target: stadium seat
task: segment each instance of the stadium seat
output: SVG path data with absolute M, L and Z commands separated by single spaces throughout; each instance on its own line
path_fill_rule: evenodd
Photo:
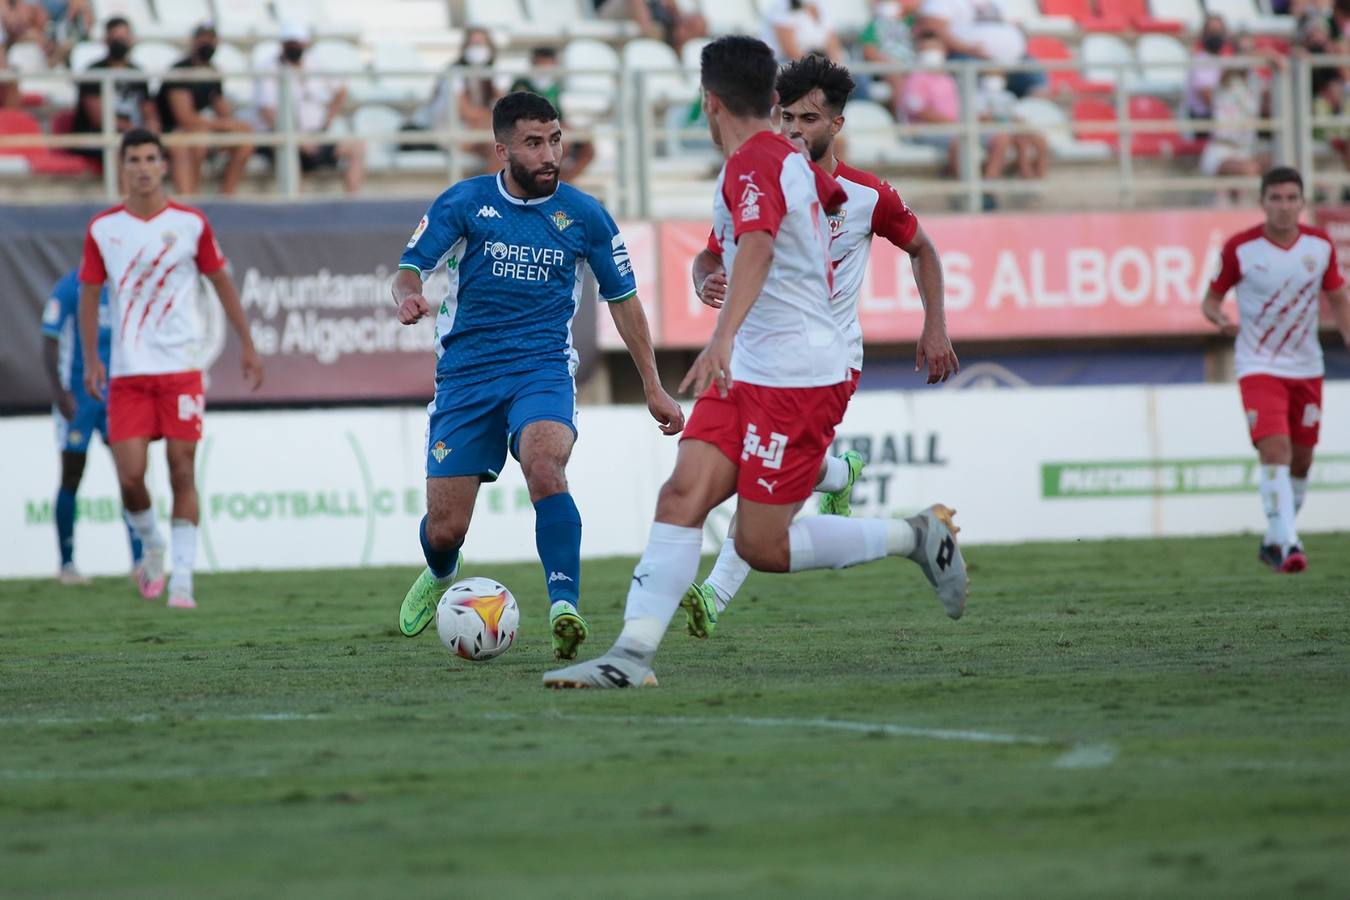
M 278 30 L 278 24 L 272 15 L 268 0 L 213 0 L 217 14 L 216 22 L 220 35 L 229 39 L 246 40 L 275 37 Z
M 1132 134 L 1130 155 L 1144 157 L 1173 157 L 1198 153 L 1202 142 L 1187 139 L 1179 131 L 1162 131 L 1158 132 L 1140 131 Z M 1144 120 L 1175 120 L 1176 116 L 1170 106 L 1157 97 L 1137 96 L 1130 98 L 1127 109 L 1128 118 L 1133 121 Z M 1086 98 L 1074 102 L 1073 116 L 1074 122 L 1115 122 L 1117 118 L 1114 103 Z M 1119 148 L 1120 136 L 1117 132 L 1080 130 L 1080 140 L 1104 143 L 1114 148 Z
M 1149 9 L 1147 0 L 1110 0 L 1114 12 L 1127 19 L 1134 30 L 1143 33 L 1158 33 L 1177 34 L 1185 30 L 1185 24 L 1173 17 L 1161 18 L 1155 17 Z
M 714 35 L 738 33 L 756 35 L 760 32 L 761 14 L 754 4 L 754 0 L 700 0 L 700 11 L 708 23 L 709 31 Z
M 1028 97 L 1018 101 L 1016 108 L 1017 118 L 1029 124 L 1036 125 L 1045 136 L 1054 158 L 1070 162 L 1091 162 L 1108 160 L 1112 154 L 1111 148 L 1103 142 L 1080 141 L 1074 136 L 1068 116 L 1058 104 L 1046 98 Z
M 668 44 L 654 39 L 638 38 L 623 45 L 622 58 L 625 69 L 631 72 L 652 70 L 644 78 L 647 104 L 688 103 L 696 93 L 682 73 L 682 64 L 675 52 Z M 632 83 L 635 91 L 638 85 L 635 78 Z
M 266 39 L 254 44 L 249 54 L 251 68 L 255 70 L 267 70 L 275 66 L 280 56 L 280 42 L 274 39 Z
M 1080 49 L 1084 77 L 1089 81 L 1114 85 L 1118 84 L 1128 90 L 1138 79 L 1135 57 L 1128 44 L 1114 34 L 1094 33 L 1084 36 Z M 1116 64 L 1123 64 L 1125 68 L 1121 68 Z
M 1206 0 L 1205 7 L 1209 14 L 1222 16 L 1231 32 L 1292 36 L 1295 30 L 1296 22 L 1293 16 L 1267 16 L 1259 9 L 1255 0 Z
M 101 42 L 87 40 L 76 44 L 72 49 L 68 62 L 72 72 L 81 72 L 87 69 L 90 65 L 106 56 L 107 52 L 106 46 Z
M 564 49 L 561 61 L 564 68 L 593 71 L 583 74 L 566 75 L 561 101 L 564 114 L 569 117 L 578 116 L 590 118 L 608 112 L 614 103 L 616 90 L 616 77 L 621 67 L 618 53 L 606 43 L 590 39 L 578 39 L 570 42 Z
M 636 23 L 624 20 L 601 20 L 594 17 L 591 0 L 522 0 L 530 28 L 529 37 L 540 43 L 555 44 L 565 36 L 571 38 L 589 38 L 619 43 L 626 38 L 639 36 Z M 511 28 L 518 31 L 518 25 Z
M 209 0 L 172 0 L 168 2 L 161 0 L 155 4 L 157 20 L 156 36 L 172 40 L 186 41 L 195 27 L 204 22 L 213 21 L 215 17 Z M 148 36 L 146 32 L 141 33 Z
M 0 146 L 0 156 L 19 157 L 26 162 L 28 171 L 34 174 L 47 175 L 80 175 L 90 172 L 89 165 L 81 158 L 73 154 L 57 152 L 46 146 L 34 145 Z M 43 130 L 37 119 L 24 110 L 0 109 L 0 135 L 7 136 L 29 135 L 40 136 Z
M 1191 53 L 1181 41 L 1174 37 L 1162 34 L 1143 34 L 1136 43 L 1135 52 L 1142 79 L 1134 88 L 1139 92 L 1171 95 L 1180 92 L 1186 84 Z
M 103 24 L 109 17 L 118 16 L 126 18 L 131 24 L 134 32 L 139 35 L 157 37 L 154 33 L 157 23 L 148 0 L 92 0 L 91 5 L 98 29 L 98 33 L 101 37 Z
M 872 19 L 872 13 L 869 0 L 830 0 L 828 7 L 831 24 L 837 29 L 851 33 L 857 33 L 865 29 Z
M 854 164 L 864 166 L 933 165 L 945 158 L 944 152 L 933 146 L 908 143 L 897 139 L 894 130 L 895 122 L 889 110 L 880 104 L 865 100 L 854 100 L 847 103 L 843 114 L 849 124 L 848 137 L 849 160 Z
M 169 69 L 186 55 L 183 47 L 161 41 L 141 40 L 134 45 L 131 52 L 131 61 L 147 73 L 161 74 Z
M 374 132 L 387 133 L 394 133 L 399 131 L 404 121 L 404 116 L 391 106 L 379 105 L 365 105 L 358 108 L 351 117 L 354 131 L 358 133 Z M 385 138 L 367 138 L 366 142 L 367 152 L 366 158 L 367 166 L 373 171 L 386 171 L 393 168 L 398 146 L 397 140 Z
M 1154 19 L 1179 22 L 1187 33 L 1198 32 L 1203 25 L 1205 10 L 1201 0 L 1149 0 L 1149 9 Z
M 1035 0 L 1005 0 L 1002 5 L 1003 15 L 1005 19 L 1016 24 L 1030 35 L 1040 35 L 1071 36 L 1077 33 L 1077 25 L 1071 18 L 1062 16 L 1043 16 Z
M 212 63 L 224 74 L 223 83 L 224 91 L 228 100 L 236 107 L 246 106 L 252 102 L 252 79 L 240 73 L 246 73 L 250 66 L 249 58 L 234 44 L 223 41 L 219 43 Z
M 21 82 L 21 91 L 27 104 L 31 95 L 34 105 L 68 106 L 74 103 L 76 92 L 72 84 L 61 78 L 27 79 Z M 31 41 L 14 43 L 8 50 L 8 65 L 22 75 L 45 75 L 52 72 L 48 65 L 46 54 L 38 43 Z
M 681 62 L 686 72 L 691 74 L 697 79 L 701 69 L 701 54 L 704 47 L 711 42 L 711 38 L 695 38 L 685 42 L 680 51 Z
M 435 88 L 436 74 L 433 67 L 427 63 L 415 45 L 394 38 L 381 38 L 370 42 L 371 60 L 374 76 L 370 97 L 385 102 L 401 103 L 422 102 L 431 96 Z M 385 71 L 418 70 L 426 73 L 420 76 L 404 75 L 384 75 Z M 360 98 L 360 91 L 353 94 Z
M 527 21 L 520 0 L 465 0 L 465 25 L 471 27 L 497 28 L 510 32 L 516 30 L 522 23 Z
M 1076 95 L 1102 93 L 1110 93 L 1113 89 L 1112 84 L 1087 82 L 1077 71 L 1068 68 L 1047 71 L 1051 93 L 1058 95 Z M 1074 61 L 1074 54 L 1064 42 L 1052 37 L 1036 36 L 1028 39 L 1028 53 L 1032 59 L 1044 62 Z
M 1066 17 L 1072 19 L 1086 32 L 1097 32 L 1118 33 L 1127 30 L 1129 22 L 1126 18 L 1113 11 L 1100 13 L 1091 0 L 1041 0 L 1041 10 L 1045 15 Z

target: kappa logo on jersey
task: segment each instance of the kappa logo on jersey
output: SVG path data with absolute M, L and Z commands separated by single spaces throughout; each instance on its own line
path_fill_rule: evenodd
M 484 205 L 477 210 L 476 218 L 502 218 L 500 214 L 496 208 L 490 205 Z
M 764 468 L 777 470 L 781 468 L 788 438 L 784 434 L 773 432 L 769 435 L 767 443 L 763 441 L 753 423 L 747 426 L 747 431 L 743 441 L 741 460 L 746 462 L 753 457 L 761 460 Z
M 1321 416 L 1321 410 L 1318 405 L 1309 403 L 1305 406 L 1302 418 L 1302 427 L 1307 428 L 1313 428 L 1319 424 Z
M 424 215 L 421 219 L 418 225 L 412 234 L 406 246 L 408 248 L 413 248 L 425 231 L 429 224 L 428 216 Z
M 203 415 L 205 406 L 204 395 L 180 394 L 177 399 L 178 407 L 178 416 L 181 421 L 192 421 L 198 419 Z
M 613 261 L 619 276 L 626 276 L 632 273 L 631 259 L 622 234 L 616 234 L 613 238 L 611 244 Z
M 548 216 L 559 232 L 565 231 L 574 221 L 563 210 L 558 210 Z
M 439 464 L 452 452 L 452 448 L 447 448 L 443 441 L 437 441 L 431 451 L 431 454 Z
M 755 171 L 747 174 L 739 175 L 739 181 L 745 182 L 740 199 L 740 211 L 742 221 L 753 221 L 759 219 L 760 211 L 758 202 L 763 193 L 754 182 Z

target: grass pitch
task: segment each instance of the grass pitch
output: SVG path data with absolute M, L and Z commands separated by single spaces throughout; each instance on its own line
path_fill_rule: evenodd
M 394 618 L 412 569 L 201 576 L 196 614 L 141 602 L 123 578 L 76 591 L 45 582 L 0 582 L 0 896 L 380 897 L 417 896 L 598 897 L 1342 897 L 1350 895 L 1350 537 L 1324 534 L 1307 540 L 1313 569 L 1291 578 L 1258 568 L 1254 538 L 978 547 L 968 552 L 975 588 L 965 620 L 948 622 L 914 566 L 894 560 L 844 573 L 754 577 L 709 642 L 671 632 L 656 666 L 663 688 L 633 692 L 545 692 L 538 680 L 550 661 L 541 578 L 536 565 L 466 567 L 502 580 L 515 590 L 524 614 L 519 645 L 495 663 L 469 664 L 448 656 L 431 630 L 415 641 L 398 637 Z M 617 633 L 631 560 L 586 564 L 584 602 L 594 630 L 584 656 L 603 650 Z

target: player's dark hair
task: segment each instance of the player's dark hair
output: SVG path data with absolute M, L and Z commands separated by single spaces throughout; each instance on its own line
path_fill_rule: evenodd
M 159 150 L 161 157 L 165 156 L 163 145 L 158 135 L 144 128 L 131 128 L 122 135 L 119 148 L 119 160 L 124 159 L 127 152 L 130 148 L 151 144 L 155 145 Z
M 729 35 L 717 39 L 705 46 L 701 53 L 701 84 L 705 90 L 715 95 L 732 115 L 743 118 L 767 118 L 771 112 L 774 100 L 774 82 L 777 72 L 777 65 L 772 51 L 762 40 L 740 35 Z
M 855 83 L 846 67 L 836 64 L 824 55 L 813 53 L 785 65 L 778 73 L 776 83 L 780 106 L 789 106 L 816 89 L 821 90 L 824 96 L 825 104 L 835 115 L 841 114 L 848 99 L 855 89 Z
M 500 98 L 493 106 L 492 121 L 494 135 L 497 140 L 504 143 L 508 142 L 519 121 L 523 120 L 547 123 L 559 119 L 559 113 L 548 99 L 529 91 L 515 91 Z
M 1260 192 L 1263 199 L 1268 188 L 1281 184 L 1297 184 L 1301 195 L 1304 189 L 1303 179 L 1300 174 L 1295 168 L 1287 166 L 1278 166 L 1268 170 L 1262 177 Z
M 125 27 L 130 28 L 130 22 L 126 17 L 119 15 L 114 15 L 106 20 L 104 28 L 105 34 L 115 28 L 120 27 Z
M 544 59 L 557 60 L 558 56 L 557 50 L 553 47 L 545 45 L 533 47 L 530 53 L 531 60 L 539 60 Z

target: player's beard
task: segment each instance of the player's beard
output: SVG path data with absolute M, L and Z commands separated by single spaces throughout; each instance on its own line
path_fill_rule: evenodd
M 815 143 L 807 142 L 807 147 L 811 160 L 816 163 L 820 163 L 823 158 L 829 153 L 832 142 L 832 138 L 828 133 Z
M 528 169 L 514 160 L 508 158 L 508 165 L 512 179 L 518 185 L 531 197 L 535 198 L 548 196 L 554 193 L 557 189 L 559 169 L 555 166 L 544 166 L 533 171 Z M 551 173 L 555 175 L 554 179 L 546 180 L 542 177 Z

